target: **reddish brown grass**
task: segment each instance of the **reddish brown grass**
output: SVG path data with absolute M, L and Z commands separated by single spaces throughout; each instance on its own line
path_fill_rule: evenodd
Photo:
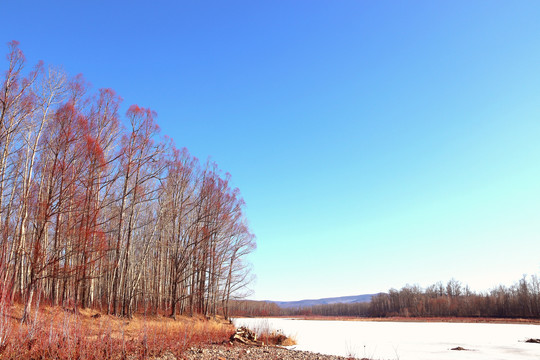
M 281 330 L 274 330 L 270 328 L 270 323 L 264 319 L 258 323 L 253 330 L 257 335 L 258 340 L 266 345 L 270 345 L 289 346 L 296 345 L 296 340 L 295 336 L 288 336 L 284 334 Z
M 234 328 L 224 321 L 205 320 L 204 318 L 182 318 L 175 320 L 159 316 L 152 317 L 136 316 L 132 319 L 126 319 L 105 315 L 93 318 L 97 311 L 83 310 L 75 314 L 56 307 L 42 306 L 38 312 L 33 312 L 31 320 L 26 324 L 21 324 L 22 306 L 5 307 L 0 314 L 0 359 L 143 359 L 160 356 L 168 352 L 178 357 L 190 347 L 227 341 Z

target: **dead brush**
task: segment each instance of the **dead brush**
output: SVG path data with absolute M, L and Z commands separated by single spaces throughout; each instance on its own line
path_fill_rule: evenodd
M 285 336 L 281 330 L 273 331 L 269 333 L 264 333 L 258 338 L 266 344 L 270 345 L 285 346 L 292 346 L 297 344 L 295 336 Z
M 7 345 L 8 340 L 11 336 L 12 331 L 13 327 L 12 323 L 9 317 L 9 308 L 8 304 L 7 291 L 2 291 L 0 294 L 0 354 Z
M 4 306 L 5 310 L 0 315 L 0 333 L 1 339 L 0 360 L 49 359 L 67 360 L 76 359 L 86 360 L 109 359 L 140 359 L 162 357 L 166 354 L 171 354 L 178 358 L 182 358 L 184 352 L 191 347 L 215 343 L 222 343 L 227 340 L 233 329 L 228 323 L 196 318 L 181 318 L 177 320 L 157 316 L 151 317 L 136 316 L 129 320 L 109 315 L 94 316 L 96 312 L 88 309 L 75 312 L 64 311 L 61 307 L 40 306 L 39 311 L 33 311 L 29 323 L 20 323 L 21 307 L 18 305 L 10 307 Z
M 282 330 L 272 330 L 269 323 L 267 319 L 264 319 L 257 324 L 253 330 L 254 330 L 258 337 L 258 340 L 263 342 L 266 345 L 289 346 L 295 345 L 297 344 L 295 336 L 286 336 Z

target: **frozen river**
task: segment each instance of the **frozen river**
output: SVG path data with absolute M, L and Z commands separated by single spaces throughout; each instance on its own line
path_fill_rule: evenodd
M 447 359 L 472 360 L 497 360 L 540 359 L 540 344 L 526 343 L 528 338 L 540 338 L 540 325 L 518 324 L 449 323 L 433 322 L 387 322 L 365 321 L 330 321 L 283 319 L 240 318 L 232 320 L 236 327 L 245 326 L 254 330 L 265 328 L 272 330 L 281 330 L 285 335 L 294 336 L 298 344 L 291 348 L 321 353 L 345 356 L 353 355 L 358 358 L 413 360 L 443 360 Z M 462 347 L 471 351 L 451 351 L 456 347 Z

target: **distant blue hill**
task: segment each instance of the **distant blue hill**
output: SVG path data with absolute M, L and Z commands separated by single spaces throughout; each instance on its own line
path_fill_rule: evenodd
M 309 307 L 319 305 L 331 304 L 344 303 L 348 304 L 355 303 L 363 303 L 370 302 L 373 296 L 375 296 L 378 294 L 362 294 L 364 295 L 348 296 L 339 297 L 316 299 L 309 299 L 297 301 L 267 301 L 276 304 L 282 308 L 298 308 Z

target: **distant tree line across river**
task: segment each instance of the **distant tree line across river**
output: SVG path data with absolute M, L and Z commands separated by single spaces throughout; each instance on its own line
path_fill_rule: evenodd
M 336 317 L 340 316 L 353 317 L 478 317 L 505 318 L 540 318 L 540 282 L 538 276 L 534 275 L 529 278 L 523 277 L 520 281 L 509 287 L 501 285 L 486 292 L 474 292 L 460 282 L 453 279 L 444 284 L 439 282 L 424 289 L 417 285 L 407 285 L 399 290 L 391 289 L 386 293 L 375 295 L 370 302 L 358 303 L 342 303 L 283 309 L 273 302 L 250 301 L 236 301 L 231 306 L 231 313 L 235 316 L 321 316 Z

